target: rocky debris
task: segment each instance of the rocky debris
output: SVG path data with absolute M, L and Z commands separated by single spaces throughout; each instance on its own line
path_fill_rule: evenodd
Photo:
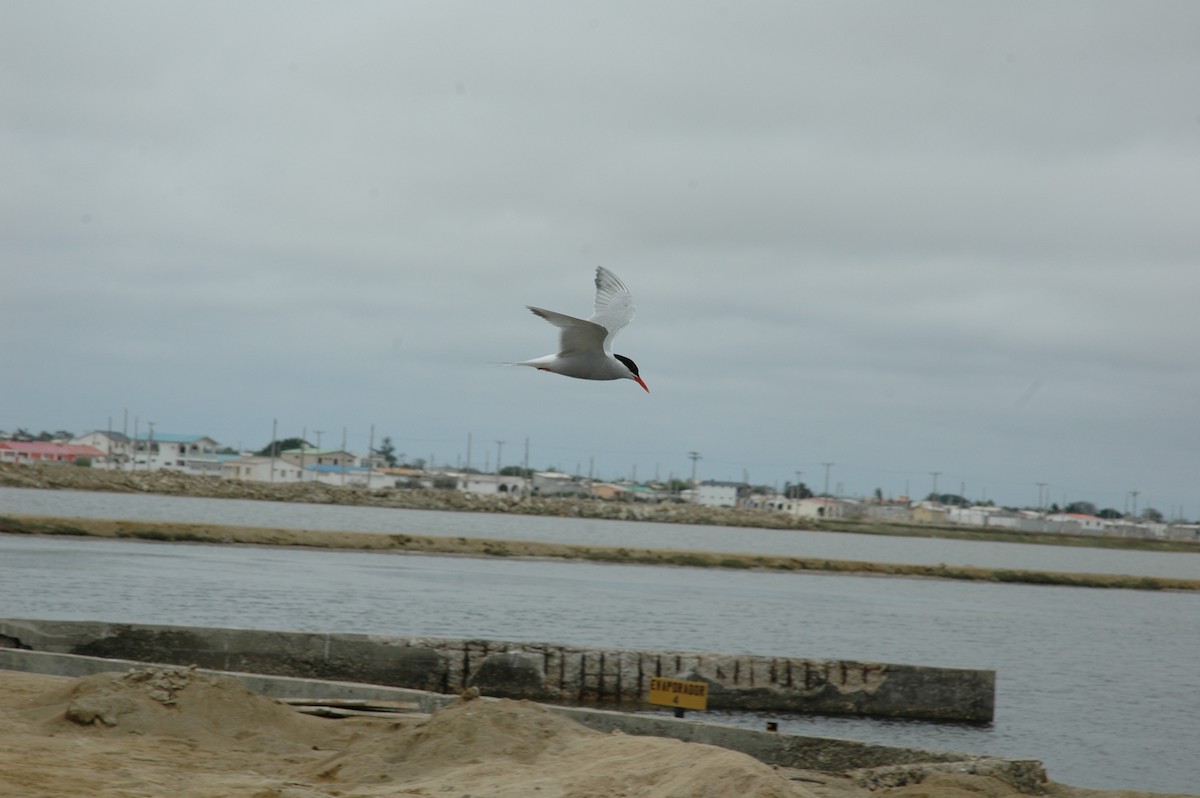
M 163 494 L 196 497 L 384 507 L 431 510 L 489 512 L 549 516 L 741 527 L 796 529 L 813 528 L 810 522 L 781 513 L 728 509 L 676 503 L 652 504 L 570 497 L 512 497 L 463 493 L 457 490 L 406 488 L 370 489 L 313 482 L 273 484 L 197 476 L 175 471 L 130 472 L 56 464 L 26 465 L 0 464 L 0 486 L 10 487 Z

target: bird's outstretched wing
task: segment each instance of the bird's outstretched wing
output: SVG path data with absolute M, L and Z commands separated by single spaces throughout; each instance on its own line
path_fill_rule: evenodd
M 610 333 L 608 329 L 590 320 L 585 320 L 533 306 L 527 306 L 532 312 L 560 329 L 560 357 L 588 353 L 602 353 L 606 338 Z
M 603 267 L 598 267 L 595 280 L 597 290 L 593 314 L 587 321 L 604 328 L 605 332 L 601 346 L 607 352 L 615 335 L 633 319 L 635 309 L 631 294 L 621 280 L 615 275 Z

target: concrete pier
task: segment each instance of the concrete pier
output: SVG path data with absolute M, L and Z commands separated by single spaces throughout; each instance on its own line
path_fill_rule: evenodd
M 995 672 L 892 664 L 689 652 L 583 648 L 543 643 L 187 627 L 97 622 L 0 619 L 0 647 L 273 675 L 368 683 L 450 694 L 475 686 L 484 695 L 526 699 L 555 704 L 641 708 L 653 677 L 670 677 L 708 682 L 710 709 L 734 709 L 990 723 L 994 715 Z

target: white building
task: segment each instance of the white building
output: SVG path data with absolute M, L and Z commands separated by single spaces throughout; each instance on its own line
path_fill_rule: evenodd
M 753 494 L 745 501 L 744 506 L 749 509 L 765 510 L 789 513 L 793 513 L 796 500 L 777 493 L 772 494 Z
M 522 477 L 490 474 L 460 474 L 457 480 L 457 489 L 462 492 L 485 495 L 525 496 L 529 490 L 528 481 Z
M 353 453 L 338 449 L 320 449 L 313 447 L 300 448 L 286 450 L 278 453 L 279 457 L 296 465 L 307 469 L 310 466 L 330 466 L 345 467 L 357 465 L 357 457 Z
M 1107 530 L 1109 525 L 1107 521 L 1096 516 L 1078 513 L 1055 513 L 1046 515 L 1045 520 L 1057 526 L 1051 528 L 1055 531 L 1067 533 L 1088 534 L 1104 534 Z
M 177 470 L 198 475 L 220 476 L 220 465 L 222 457 L 217 454 L 218 442 L 209 436 L 166 433 L 155 433 L 146 437 L 133 439 L 133 459 L 129 466 L 136 470 Z
M 794 514 L 798 517 L 818 519 L 843 518 L 847 516 L 849 506 L 847 502 L 827 497 L 811 497 L 797 501 Z
M 741 496 L 748 491 L 748 486 L 741 483 L 709 481 L 701 482 L 696 488 L 694 496 L 695 503 L 705 506 L 714 507 L 737 507 Z
M 553 471 L 540 471 L 534 473 L 532 479 L 532 495 L 539 496 L 585 495 L 590 492 L 586 481 L 561 472 Z
M 243 456 L 238 458 L 227 460 L 221 463 L 220 474 L 222 478 L 258 482 L 301 482 L 301 471 L 299 467 L 282 459 L 259 456 Z
M 783 512 L 796 517 L 817 519 L 830 518 L 842 518 L 850 516 L 852 508 L 858 508 L 857 504 L 826 497 L 812 497 L 801 499 L 789 498 L 776 494 L 768 496 L 752 497 L 747 502 L 747 507 Z
M 128 436 L 122 433 L 110 431 L 94 431 L 71 439 L 70 444 L 91 446 L 105 453 L 107 459 L 103 466 L 118 468 L 131 460 L 133 452 L 132 442 Z M 93 460 L 93 467 L 101 465 Z
M 952 506 L 947 509 L 946 520 L 953 524 L 989 528 L 998 528 L 1017 529 L 1020 523 L 1020 518 L 1014 514 L 992 506 L 972 506 L 968 507 Z

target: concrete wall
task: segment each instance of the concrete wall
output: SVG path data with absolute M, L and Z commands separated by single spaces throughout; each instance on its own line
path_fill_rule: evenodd
M 801 712 L 977 722 L 991 722 L 994 711 L 995 672 L 888 664 L 682 652 L 584 648 L 537 643 L 160 626 L 136 624 L 0 619 L 0 645 L 52 652 L 203 667 L 222 670 L 363 682 L 455 694 L 472 685 L 486 695 L 568 704 L 634 707 L 642 705 L 652 677 L 675 677 L 709 682 L 709 708 Z

